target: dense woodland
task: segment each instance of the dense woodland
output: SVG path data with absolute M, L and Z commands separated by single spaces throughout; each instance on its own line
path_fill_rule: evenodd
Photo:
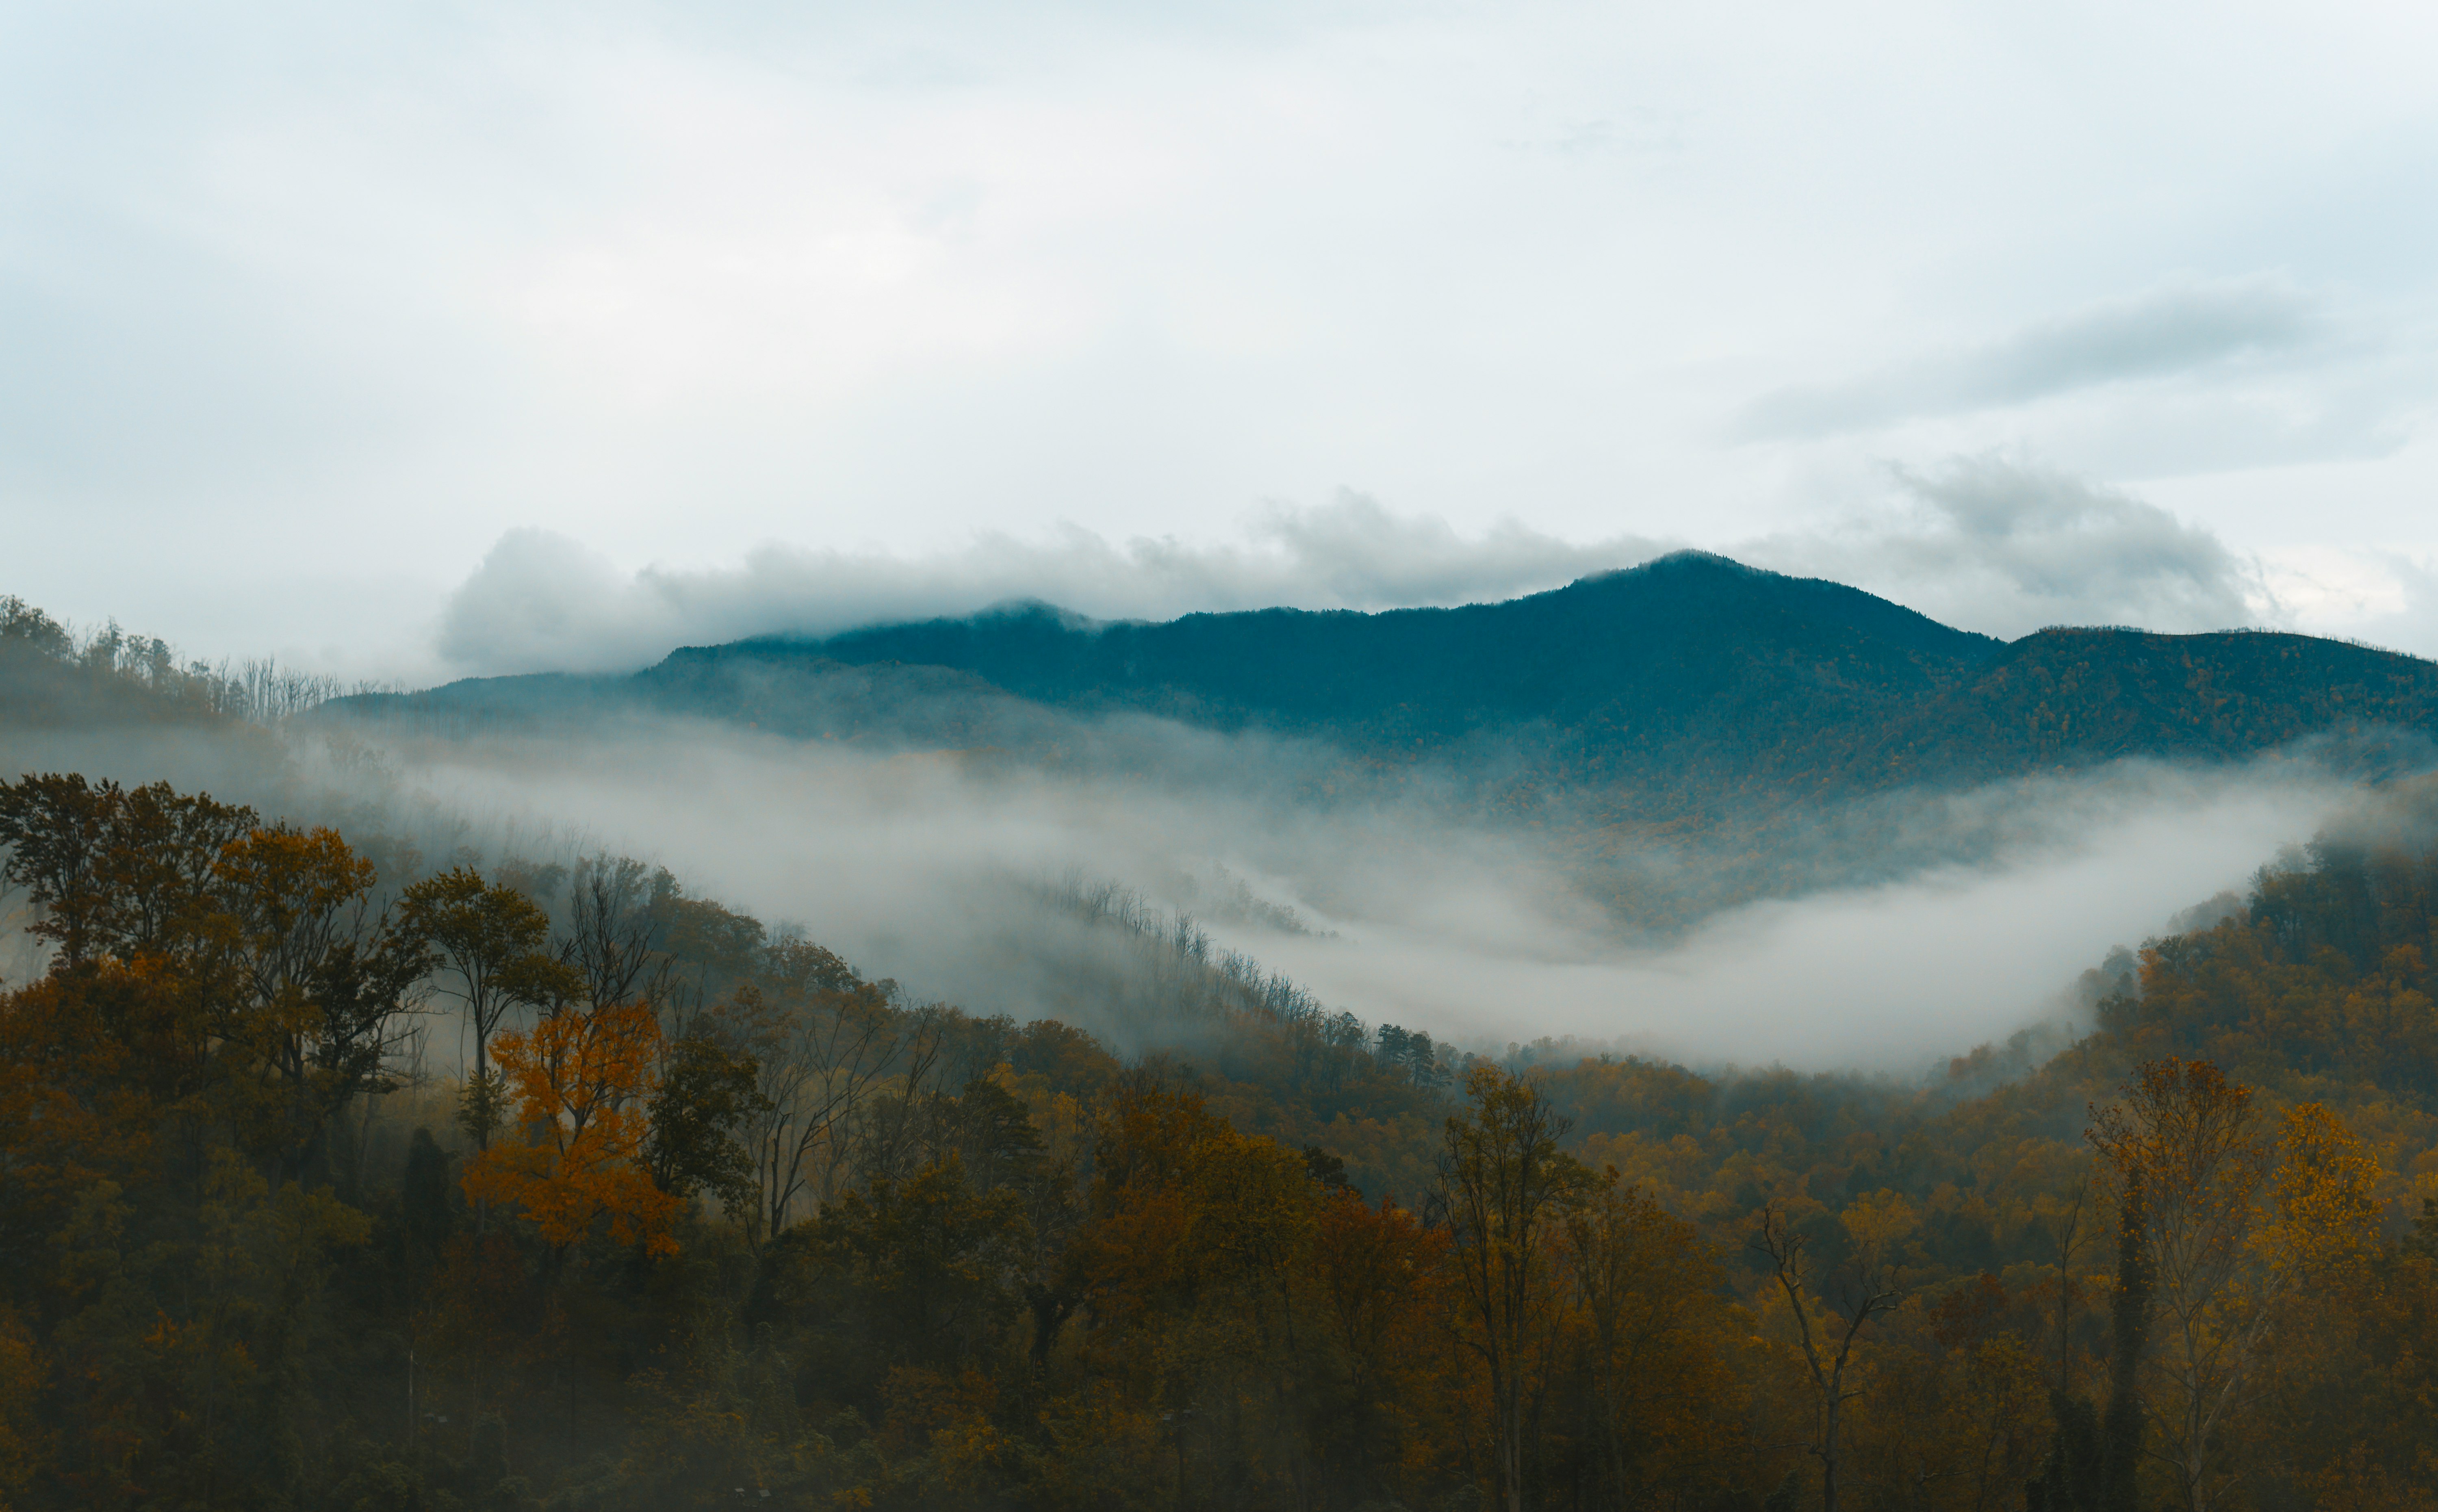
M 2094 983 L 2100 1029 L 2038 1067 L 1989 1046 L 1924 1088 L 1771 1073 L 1713 1080 L 1661 1064 L 1521 1049 L 1495 1064 L 1238 985 L 1218 1054 L 1121 1062 L 1082 1032 L 926 1006 L 631 862 L 425 869 L 195 795 L 46 774 L 0 786 L 0 837 L 49 966 L 0 998 L 1 1484 L 11 1506 L 575 1507 L 774 1505 L 2013 1507 L 2421 1506 L 2438 1462 L 2438 1221 L 2408 1201 L 2437 1186 L 2438 1029 L 2428 993 L 2438 849 L 2330 837 L 2214 929 L 2151 943 L 2133 976 Z
M 434 853 L 378 826 L 296 823 L 195 792 L 48 771 L 0 783 L 0 912 L 37 947 L 0 991 L 0 1503 L 11 1508 L 1250 1507 L 1889 1509 L 2426 1508 L 2438 1478 L 2438 782 L 2401 782 L 2209 917 L 2087 974 L 2076 1033 L 1973 1048 L 1922 1081 L 1693 1069 L 1542 1042 L 1487 1059 L 1326 1008 L 1115 887 L 1045 887 L 1048 903 L 1166 984 L 1165 1048 L 1111 1046 L 1055 1016 L 1023 1024 L 912 999 L 795 931 L 772 929 L 627 857 Z

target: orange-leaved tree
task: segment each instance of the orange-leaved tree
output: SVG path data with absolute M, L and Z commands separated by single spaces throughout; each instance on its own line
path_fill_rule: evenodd
M 680 1201 L 653 1185 L 645 1168 L 646 1101 L 653 1088 L 661 1028 L 649 1004 L 607 1004 L 589 1012 L 564 1011 L 541 1020 L 531 1030 L 504 1033 L 494 1045 L 499 1070 L 518 1100 L 521 1138 L 497 1144 L 468 1160 L 462 1181 L 469 1199 L 518 1205 L 553 1247 L 564 1250 L 604 1219 L 618 1243 L 641 1242 L 653 1254 L 674 1254 L 678 1246 L 668 1231 Z

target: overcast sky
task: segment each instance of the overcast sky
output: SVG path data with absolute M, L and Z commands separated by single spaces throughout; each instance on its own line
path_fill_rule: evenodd
M 86 624 L 111 615 L 206 656 L 274 653 L 333 671 L 415 678 L 549 665 L 634 665 L 680 642 L 1041 595 L 1100 614 L 1159 614 L 1272 602 L 1375 606 L 1510 595 L 1687 543 L 1863 585 L 1960 624 L 2010 636 L 2056 621 L 2282 624 L 2438 653 L 2438 9 L 2390 4 L 2194 5 L 1003 4 L 136 6 L 15 0 L 0 22 L 0 587 Z

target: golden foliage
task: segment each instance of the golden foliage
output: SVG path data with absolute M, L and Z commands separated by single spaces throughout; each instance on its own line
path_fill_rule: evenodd
M 601 1221 L 618 1243 L 641 1243 L 653 1254 L 675 1254 L 679 1245 L 669 1230 L 680 1204 L 653 1185 L 642 1163 L 648 1127 L 642 1105 L 655 1085 L 654 1063 L 661 1040 L 657 1015 L 647 1004 L 637 1003 L 552 1014 L 527 1032 L 506 1032 L 494 1043 L 497 1061 L 517 1100 L 520 1138 L 479 1152 L 468 1162 L 462 1183 L 469 1199 L 519 1207 L 553 1247 L 573 1245 Z

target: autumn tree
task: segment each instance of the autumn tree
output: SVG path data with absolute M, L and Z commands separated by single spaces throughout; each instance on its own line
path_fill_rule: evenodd
M 401 925 L 408 937 L 430 946 L 456 983 L 453 993 L 462 1005 L 475 1042 L 475 1064 L 467 1087 L 466 1120 L 479 1149 L 487 1149 L 500 1120 L 502 1095 L 490 1070 L 490 1040 L 510 1009 L 546 1003 L 574 993 L 569 970 L 543 950 L 551 923 L 543 909 L 513 888 L 486 882 L 472 868 L 457 867 L 406 888 L 400 897 Z
M 529 1030 L 503 1033 L 497 1045 L 502 1079 L 517 1099 L 516 1138 L 480 1151 L 467 1162 L 461 1184 L 473 1201 L 520 1207 L 552 1249 L 563 1252 L 603 1220 L 619 1243 L 640 1243 L 654 1255 L 677 1252 L 669 1228 L 680 1202 L 655 1185 L 648 1171 L 646 1106 L 654 1091 L 660 1033 L 657 1017 L 647 1005 L 638 1003 L 547 1015 Z
M 2307 1282 L 2356 1255 L 2368 1241 L 2377 1211 L 2371 1195 L 2378 1166 L 2335 1115 L 2313 1103 L 2288 1111 L 2273 1136 L 2252 1089 L 2232 1081 L 2212 1063 L 2168 1058 L 2142 1064 L 2119 1104 L 2095 1113 L 2090 1134 L 2126 1203 L 2140 1213 L 2139 1248 L 2159 1317 L 2149 1362 L 2148 1409 L 2181 1498 L 2191 1512 L 2205 1512 L 2240 1469 L 2227 1463 L 2228 1430 L 2256 1399 L 2270 1342 L 2291 1300 Z
M 1592 1176 L 1564 1214 L 1563 1258 L 1573 1309 L 1583 1387 L 1577 1419 L 1592 1492 L 1602 1503 L 1622 1504 L 1632 1498 L 1648 1462 L 1669 1445 L 1679 1450 L 1670 1469 L 1683 1476 L 1716 1444 L 1705 1442 L 1705 1397 L 1722 1393 L 1723 1368 L 1711 1343 L 1724 1327 L 1716 1248 L 1693 1226 L 1667 1212 L 1650 1194 L 1622 1182 L 1613 1166 Z
M 1840 1495 L 1839 1473 L 1846 1454 L 1844 1433 L 1846 1405 L 1861 1394 L 1858 1349 L 1870 1324 L 1901 1302 L 1906 1291 L 1897 1244 L 1906 1225 L 1901 1199 L 1884 1192 L 1881 1202 L 1853 1204 L 1840 1220 L 1850 1240 L 1846 1257 L 1821 1274 L 1813 1262 L 1807 1235 L 1791 1225 L 1780 1204 L 1765 1204 L 1750 1243 L 1770 1263 L 1772 1275 L 1788 1309 L 1812 1391 L 1814 1424 L 1809 1452 L 1821 1464 L 1823 1512 L 1837 1512 Z
M 1559 1148 L 1570 1126 L 1532 1081 L 1492 1065 L 1479 1065 L 1466 1077 L 1469 1111 L 1447 1118 L 1434 1192 L 1455 1238 L 1451 1264 L 1461 1306 L 1462 1336 L 1487 1371 L 1491 1396 L 1492 1457 L 1500 1499 L 1510 1512 L 1522 1512 L 1530 1443 L 1526 1414 L 1534 1380 L 1545 1367 L 1552 1340 L 1551 1310 L 1557 1277 L 1553 1239 L 1582 1189 L 1587 1173 Z
M 1445 1299 L 1447 1231 L 1386 1200 L 1369 1205 L 1349 1187 L 1332 1186 L 1320 1201 L 1313 1231 L 1313 1258 L 1323 1302 L 1320 1316 L 1342 1378 L 1337 1421 L 1322 1440 L 1360 1500 L 1395 1500 L 1413 1493 L 1416 1470 L 1432 1468 L 1429 1409 L 1451 1407 L 1440 1323 Z
M 59 949 L 59 964 L 73 971 L 104 955 L 168 954 L 200 942 L 203 920 L 213 912 L 213 875 L 223 848 L 256 827 L 256 816 L 249 809 L 175 791 L 165 782 L 127 790 L 113 781 L 92 785 L 80 774 L 51 774 L 0 783 L 0 847 L 6 850 L 0 880 L 25 888 L 39 913 L 30 932 Z
M 328 828 L 300 831 L 283 824 L 258 828 L 222 847 L 212 874 L 229 920 L 248 1011 L 229 1037 L 256 1058 L 275 1105 L 265 1112 L 275 1123 L 271 1134 L 295 1172 L 314 1166 L 330 1119 L 356 1096 L 380 1088 L 382 1066 L 397 1043 L 397 1028 L 433 958 L 420 942 L 389 927 L 388 920 L 368 903 L 375 869 Z
M 158 1094 L 154 1109 L 181 1119 L 198 1176 L 204 1125 L 215 1125 L 255 1155 L 292 1175 L 318 1167 L 325 1132 L 339 1109 L 380 1083 L 382 1065 L 427 958 L 367 902 L 374 869 L 332 831 L 256 825 L 252 812 L 156 783 L 133 789 L 56 775 L 0 784 L 0 835 L 9 847 L 5 870 L 24 885 L 40 911 L 33 931 L 57 944 L 44 1002 L 61 1027 L 78 1012 L 92 1012 L 78 1057 L 123 1054 L 130 1079 Z

